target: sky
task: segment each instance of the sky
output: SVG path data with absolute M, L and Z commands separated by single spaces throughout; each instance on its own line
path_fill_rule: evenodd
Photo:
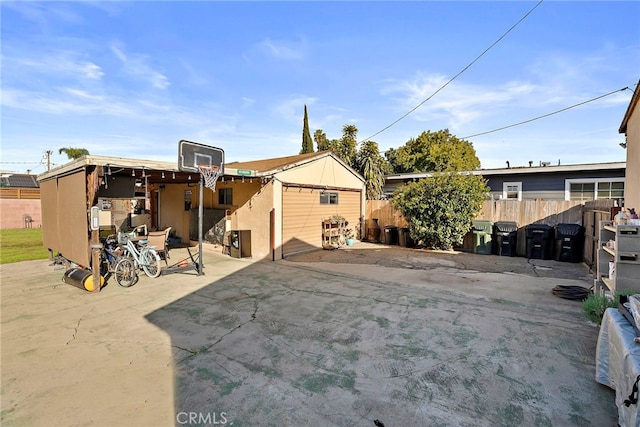
M 367 138 L 378 143 L 381 152 L 401 146 L 425 131 L 445 130 L 472 143 L 484 169 L 544 162 L 570 164 L 624 161 L 626 156 L 618 130 L 640 77 L 640 1 L 557 1 L 547 0 L 540 3 L 527 1 L 297 2 L 243 2 L 187 1 L 135 2 L 57 2 L 1 1 L 1 28 L 1 171 L 45 173 L 47 151 L 53 168 L 69 161 L 58 149 L 65 147 L 83 148 L 96 155 L 177 162 L 178 142 L 183 139 L 222 148 L 227 162 L 296 155 L 301 150 L 304 106 L 308 109 L 310 132 L 322 129 L 329 139 L 341 137 L 343 125 L 356 125 L 359 143 Z M 491 131 L 546 115 L 550 116 L 495 132 Z M 583 103 L 558 114 L 550 114 Z

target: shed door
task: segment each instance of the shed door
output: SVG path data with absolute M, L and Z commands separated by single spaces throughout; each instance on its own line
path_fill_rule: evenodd
M 344 216 L 348 222 L 348 227 L 356 230 L 359 222 L 361 209 L 361 190 L 322 190 L 315 188 L 304 188 L 291 186 L 287 187 L 285 183 L 283 187 L 282 216 L 283 248 L 283 257 L 289 255 L 300 252 L 316 249 L 322 247 L 322 221 L 336 214 Z M 337 194 L 337 204 L 321 204 L 321 191 Z M 324 195 L 322 201 L 335 201 L 335 197 L 328 197 Z

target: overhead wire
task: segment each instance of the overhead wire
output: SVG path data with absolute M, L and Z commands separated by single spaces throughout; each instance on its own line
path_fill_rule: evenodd
M 521 18 L 504 33 L 494 42 L 472 61 L 454 76 L 439 88 L 432 94 L 406 113 L 379 131 L 358 142 L 360 143 L 365 142 L 387 130 L 411 114 L 423 105 L 451 83 L 473 65 L 491 49 L 496 45 L 530 15 L 544 0 L 541 0 Z
M 461 139 L 466 139 L 488 134 L 517 126 L 528 123 L 544 118 L 563 112 L 576 107 L 581 106 L 586 104 L 603 98 L 628 89 L 631 90 L 628 86 L 605 94 L 573 105 L 565 108 L 530 119 L 488 131 L 475 134 L 467 136 L 461 137 Z

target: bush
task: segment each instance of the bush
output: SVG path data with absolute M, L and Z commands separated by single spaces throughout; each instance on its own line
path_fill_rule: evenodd
M 583 310 L 587 318 L 594 323 L 601 324 L 604 313 L 608 308 L 618 308 L 619 295 L 633 295 L 639 293 L 636 291 L 620 290 L 610 298 L 603 295 L 595 294 L 591 294 L 588 298 L 583 301 Z
M 426 247 L 448 250 L 461 243 L 466 233 L 470 230 L 473 218 L 481 208 L 484 199 L 489 190 L 483 177 L 476 175 L 465 175 L 454 173 L 442 173 L 403 185 L 396 191 L 392 199 L 392 203 L 403 215 L 408 222 L 411 238 L 416 241 L 421 241 Z

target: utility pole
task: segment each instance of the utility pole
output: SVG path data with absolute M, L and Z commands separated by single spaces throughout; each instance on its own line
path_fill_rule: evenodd
M 45 155 L 47 163 L 47 171 L 50 171 L 51 165 L 51 156 L 53 152 L 51 150 L 47 150 L 45 153 Z

